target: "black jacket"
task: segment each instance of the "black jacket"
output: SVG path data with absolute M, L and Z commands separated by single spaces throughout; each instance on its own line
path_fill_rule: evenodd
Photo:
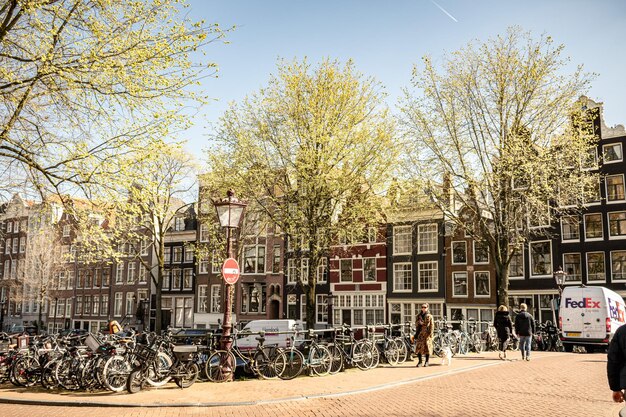
M 507 340 L 512 333 L 512 322 L 509 315 L 509 311 L 497 311 L 494 321 L 494 326 L 497 332 L 498 338 L 502 340 Z
M 609 385 L 612 391 L 619 391 L 622 389 L 626 388 L 626 325 L 622 325 L 616 332 L 609 345 L 607 360 L 607 373 Z
M 526 311 L 522 311 L 515 317 L 515 331 L 518 336 L 531 336 L 535 331 L 535 324 L 534 320 L 530 314 Z

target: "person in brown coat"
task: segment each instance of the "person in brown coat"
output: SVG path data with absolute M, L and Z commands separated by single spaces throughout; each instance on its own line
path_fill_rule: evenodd
M 425 361 L 423 365 L 425 367 L 429 366 L 429 358 L 432 353 L 433 348 L 434 323 L 433 318 L 428 309 L 428 304 L 424 303 L 421 307 L 421 312 L 417 315 L 416 322 L 415 349 L 418 359 L 417 368 L 422 364 L 422 355 L 425 355 Z

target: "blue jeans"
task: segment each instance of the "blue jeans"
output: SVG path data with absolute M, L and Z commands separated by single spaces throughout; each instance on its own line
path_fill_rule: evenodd
M 520 336 L 520 350 L 522 353 L 522 357 L 529 357 L 531 349 L 531 346 L 532 336 Z

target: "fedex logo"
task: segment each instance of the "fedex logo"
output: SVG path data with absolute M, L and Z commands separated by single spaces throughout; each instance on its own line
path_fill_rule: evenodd
M 576 301 L 570 298 L 566 298 L 565 303 L 565 307 L 578 308 L 600 308 L 600 301 L 592 301 L 592 299 L 588 297 L 586 297 L 579 301 Z
M 611 318 L 616 320 L 620 322 L 624 322 L 625 321 L 624 312 L 624 307 L 623 303 L 621 303 L 615 300 L 613 300 L 609 298 L 608 300 L 609 308 L 609 313 Z

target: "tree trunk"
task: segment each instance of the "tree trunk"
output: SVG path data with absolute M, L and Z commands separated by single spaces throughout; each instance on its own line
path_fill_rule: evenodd
M 503 268 L 496 268 L 496 282 L 497 286 L 496 301 L 497 306 L 504 305 L 508 307 L 508 299 L 509 301 L 508 293 L 509 279 L 508 270 L 508 266 Z

